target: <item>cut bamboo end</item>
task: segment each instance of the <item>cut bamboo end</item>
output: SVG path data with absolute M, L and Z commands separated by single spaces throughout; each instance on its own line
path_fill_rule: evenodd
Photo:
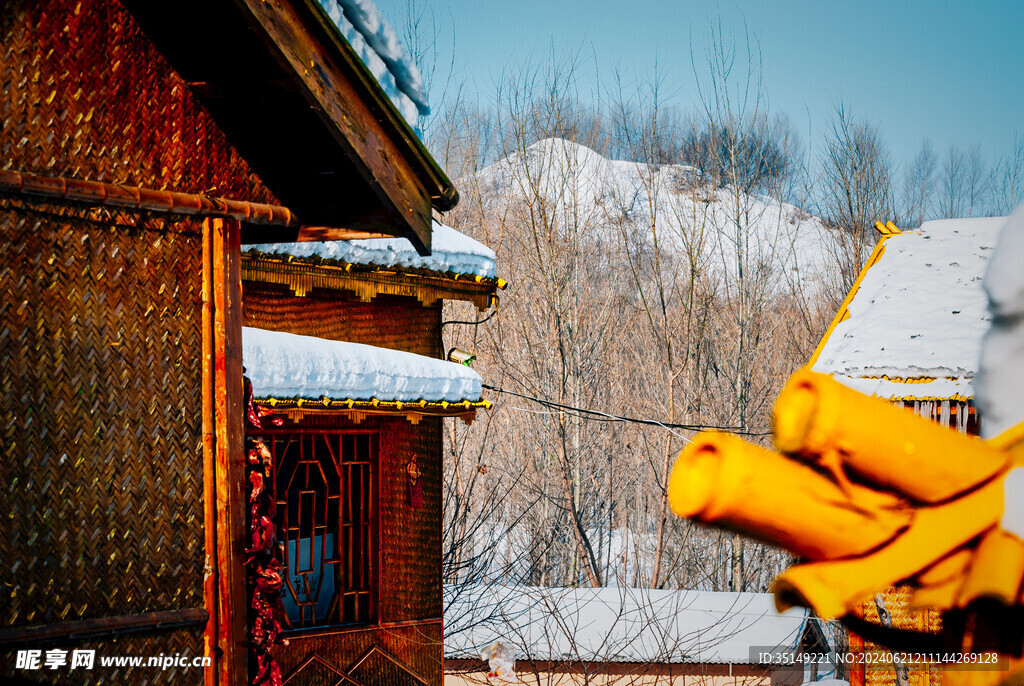
M 783 453 L 796 453 L 803 449 L 807 443 L 819 404 L 819 397 L 813 384 L 809 383 L 806 375 L 798 373 L 793 376 L 779 395 L 773 411 L 772 425 L 775 445 Z
M 705 511 L 713 501 L 719 483 L 722 460 L 717 446 L 714 440 L 718 436 L 701 434 L 681 452 L 671 472 L 668 487 L 669 504 L 676 515 L 688 518 L 696 516 Z

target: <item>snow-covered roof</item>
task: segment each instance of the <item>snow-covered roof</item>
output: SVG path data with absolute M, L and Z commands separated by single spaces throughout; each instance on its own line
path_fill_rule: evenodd
M 481 378 L 478 373 L 466 366 L 410 353 L 361 344 L 329 340 L 308 336 L 243 327 L 243 361 L 256 398 L 354 400 L 452 402 L 478 402 L 481 398 Z
M 812 363 L 813 370 L 829 374 L 858 391 L 888 399 L 925 400 L 973 398 L 973 379 L 979 365 L 981 342 L 990 320 L 982 280 L 1005 217 L 928 221 L 917 230 L 885 238 L 882 255 L 865 271 L 845 309 L 848 316 L 837 324 L 826 337 Z
M 420 256 L 407 238 L 387 238 L 341 241 L 262 244 L 247 247 L 246 252 L 293 256 L 300 258 L 315 258 L 345 263 L 393 268 L 420 269 L 443 273 L 468 274 L 485 278 L 496 278 L 495 253 L 489 247 L 444 224 L 434 221 L 432 231 L 432 250 L 429 256 Z
M 510 648 L 516 659 L 618 662 L 707 663 L 750 664 L 752 647 L 796 649 L 809 621 L 808 611 L 798 607 L 779 614 L 771 594 L 634 589 L 617 587 L 591 588 L 552 588 L 489 586 L 445 586 L 445 659 L 479 658 L 480 650 L 498 640 Z
M 372 0 L 318 0 L 348 42 L 413 129 L 419 134 L 419 117 L 429 115 L 429 105 L 422 76 L 411 55 Z

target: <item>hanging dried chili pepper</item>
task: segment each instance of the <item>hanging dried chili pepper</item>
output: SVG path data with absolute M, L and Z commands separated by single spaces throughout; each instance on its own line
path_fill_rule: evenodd
M 282 680 L 280 669 L 271 652 L 275 643 L 288 644 L 280 636 L 281 631 L 289 625 L 281 596 L 284 584 L 281 568 L 281 548 L 275 538 L 276 528 L 273 522 L 274 505 L 267 487 L 273 477 L 272 453 L 261 440 L 246 437 L 246 452 L 249 510 L 249 531 L 251 546 L 246 552 L 252 592 L 250 604 L 251 611 L 251 647 L 256 667 L 252 682 L 254 686 L 281 686 Z M 262 418 L 253 401 L 253 394 L 251 382 L 245 378 L 246 419 L 249 430 L 261 430 Z M 275 425 L 281 422 L 270 419 Z

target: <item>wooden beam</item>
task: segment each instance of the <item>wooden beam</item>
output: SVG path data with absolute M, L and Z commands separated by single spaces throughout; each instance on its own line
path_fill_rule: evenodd
M 203 354 L 202 369 L 203 467 L 204 517 L 205 536 L 204 575 L 204 603 L 209 615 L 204 634 L 204 656 L 212 657 L 214 668 L 204 670 L 204 686 L 217 686 L 220 658 L 218 648 L 218 612 L 217 539 L 216 474 L 216 419 L 214 405 L 215 376 L 214 372 L 213 233 L 209 218 L 203 223 L 202 322 Z
M 316 241 L 353 240 L 375 238 L 394 238 L 394 233 L 353 229 L 344 227 L 304 226 L 295 228 L 268 227 L 252 225 L 246 225 L 242 231 L 241 241 L 242 245 L 255 245 L 259 244 Z
M 0 629 L 0 645 L 7 647 L 34 645 L 43 643 L 93 640 L 102 637 L 116 637 L 131 633 L 171 631 L 178 629 L 204 625 L 208 619 L 208 611 L 202 608 L 160 611 L 132 615 L 112 616 L 62 622 L 44 625 Z
M 342 63 L 345 51 L 321 41 L 321 36 L 334 36 L 338 31 L 334 28 L 311 31 L 310 20 L 323 22 L 325 16 L 319 7 L 306 7 L 304 12 L 287 0 L 236 0 L 248 13 L 252 25 L 272 53 L 298 77 L 310 106 L 318 112 L 380 201 L 386 212 L 407 228 L 410 239 L 422 254 L 430 253 L 432 199 L 391 135 L 381 124 L 382 115 L 370 109 L 374 98 L 353 72 L 365 66 Z
M 217 670 L 218 686 L 241 686 L 248 683 L 247 604 L 244 560 L 245 536 L 244 411 L 242 364 L 242 299 L 240 261 L 240 223 L 234 220 L 212 219 L 204 222 L 204 229 L 212 238 L 205 243 L 211 248 L 211 286 L 213 294 L 213 397 L 215 428 L 215 465 L 217 605 L 217 643 L 220 653 Z

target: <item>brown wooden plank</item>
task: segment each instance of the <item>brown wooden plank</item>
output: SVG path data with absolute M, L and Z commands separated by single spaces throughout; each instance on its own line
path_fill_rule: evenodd
M 247 665 L 247 607 L 244 559 L 245 533 L 244 421 L 242 371 L 242 298 L 240 268 L 240 223 L 234 220 L 213 219 L 208 222 L 212 235 L 212 261 L 214 368 L 214 400 L 216 439 L 215 463 L 216 491 L 218 596 L 217 601 L 217 638 L 222 657 L 218 666 L 218 685 L 248 684 Z
M 304 226 L 299 229 L 296 240 L 300 242 L 305 241 L 355 240 L 381 238 L 391 238 L 392 234 L 336 227 Z
M 139 614 L 114 616 L 62 622 L 44 625 L 19 627 L 0 629 L 0 645 L 7 646 L 33 645 L 57 640 L 62 642 L 83 640 L 141 632 L 168 631 L 206 624 L 209 615 L 205 607 L 181 610 L 159 611 Z
M 348 70 L 333 57 L 340 52 L 322 43 L 310 29 L 308 13 L 317 9 L 307 9 L 307 16 L 303 16 L 293 3 L 282 0 L 237 0 L 249 12 L 253 24 L 270 50 L 299 77 L 310 103 L 328 123 L 339 144 L 347 151 L 362 176 L 370 185 L 387 212 L 407 228 L 419 250 L 429 252 L 431 233 L 431 198 L 407 159 L 367 104 L 367 94 L 345 75 Z
M 204 655 L 213 657 L 214 668 L 204 670 L 204 683 L 208 686 L 216 686 L 218 678 L 220 661 L 216 648 L 218 644 L 218 610 L 216 474 L 216 419 L 214 407 L 215 376 L 214 371 L 213 302 L 213 232 L 210 219 L 203 222 L 203 273 L 202 278 L 203 324 L 203 385 L 202 392 L 203 414 L 203 451 L 205 546 L 204 603 L 209 614 L 204 634 Z

